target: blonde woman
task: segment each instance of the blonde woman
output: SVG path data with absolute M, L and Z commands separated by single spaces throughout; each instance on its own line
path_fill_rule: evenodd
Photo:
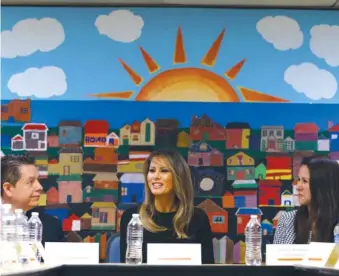
M 202 251 L 202 264 L 213 264 L 214 260 L 212 239 L 212 235 L 208 217 L 203 210 L 194 207 L 194 192 L 191 177 L 190 170 L 186 162 L 181 155 L 173 151 L 154 151 L 145 162 L 144 169 L 144 174 L 146 182 L 145 187 L 145 201 L 139 206 L 134 206 L 124 212 L 121 219 L 120 226 L 120 262 L 125 263 L 127 225 L 132 217 L 132 213 L 139 213 L 144 227 L 143 263 L 147 263 L 147 243 L 200 243 Z

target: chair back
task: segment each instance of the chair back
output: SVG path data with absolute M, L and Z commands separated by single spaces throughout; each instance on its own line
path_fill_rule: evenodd
M 120 233 L 115 233 L 111 235 L 112 236 L 108 239 L 107 243 L 106 262 L 109 263 L 120 263 Z

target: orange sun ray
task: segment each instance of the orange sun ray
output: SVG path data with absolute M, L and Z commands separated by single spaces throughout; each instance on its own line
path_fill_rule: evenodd
M 201 62 L 202 65 L 213 67 L 216 61 L 217 56 L 219 52 L 221 44 L 222 43 L 225 32 L 225 29 L 223 29 L 208 51 L 204 57 Z
M 267 95 L 261 92 L 243 87 L 239 86 L 238 88 L 243 96 L 245 101 L 248 102 L 289 102 L 289 100 L 284 99 L 276 97 L 271 95 Z
M 148 68 L 149 73 L 154 73 L 160 69 L 159 65 L 156 62 L 151 56 L 152 55 L 148 54 L 141 46 L 139 47 L 142 54 L 144 60 Z
M 129 66 L 121 59 L 119 59 L 119 61 L 125 70 L 129 75 L 134 83 L 138 86 L 139 85 L 143 82 L 143 78 L 138 74 Z
M 184 45 L 182 32 L 180 27 L 178 27 L 176 41 L 175 46 L 175 50 L 173 62 L 175 64 L 179 64 L 186 63 L 187 61 Z
M 124 92 L 110 92 L 106 93 L 92 94 L 88 96 L 99 98 L 103 98 L 120 99 L 130 99 L 133 94 L 133 92 L 131 91 L 128 91 Z
M 247 59 L 243 59 L 227 71 L 224 73 L 226 77 L 227 77 L 231 80 L 233 81 L 236 77 L 242 68 L 246 60 Z

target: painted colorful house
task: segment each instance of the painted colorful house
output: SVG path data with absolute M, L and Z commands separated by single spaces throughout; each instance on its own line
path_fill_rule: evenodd
M 59 203 L 82 203 L 83 201 L 82 184 L 82 179 L 80 175 L 62 175 L 57 178 L 59 197 Z
M 209 219 L 211 227 L 212 232 L 215 233 L 228 233 L 228 212 L 209 199 L 206 199 L 196 207 L 203 209 L 206 213 Z
M 259 208 L 239 208 L 236 213 L 235 215 L 237 216 L 237 234 L 244 234 L 245 228 L 250 219 L 250 216 L 253 215 L 257 215 L 259 221 L 261 220 L 262 212 Z
M 52 186 L 52 187 L 48 189 L 46 193 L 47 197 L 46 205 L 47 203 L 47 205 L 52 204 L 58 204 L 59 202 L 59 192 L 56 187 Z
M 281 204 L 281 192 L 282 182 L 278 180 L 260 180 L 259 183 L 259 206 L 280 206 Z
M 320 151 L 330 151 L 330 139 L 323 134 L 321 134 L 318 139 L 318 145 L 317 150 Z
M 62 225 L 63 232 L 64 231 L 76 231 L 77 229 L 78 228 L 74 225 L 77 224 L 80 226 L 81 226 L 81 221 L 79 217 L 74 214 L 71 214 L 69 217 L 64 219 Z
M 254 179 L 255 173 L 254 159 L 248 155 L 243 152 L 238 152 L 232 156 L 227 159 L 227 180 L 247 180 Z
M 333 152 L 338 152 L 339 150 L 339 124 L 333 126 L 328 130 L 330 134 L 330 150 Z
M 233 123 L 228 123 L 226 127 L 226 148 L 229 149 L 248 149 L 249 147 L 249 140 L 251 132 L 251 131 L 250 127 L 248 123 L 232 122 Z
M 266 152 L 282 152 L 283 148 L 284 136 L 284 127 L 282 126 L 262 126 L 261 129 L 261 146 L 260 150 Z
M 83 135 L 82 132 L 82 126 L 81 122 L 77 120 L 72 120 L 74 121 L 61 121 L 58 126 L 59 128 L 59 138 L 58 136 L 59 145 L 63 147 L 64 146 L 72 146 L 77 147 L 81 145 Z
M 234 208 L 235 206 L 235 200 L 233 194 L 230 192 L 225 192 L 225 193 L 222 197 L 222 207 L 225 208 Z
M 266 179 L 273 180 L 277 179 L 284 180 L 291 180 L 292 178 L 292 161 L 291 157 L 287 156 L 267 156 L 266 158 L 267 162 Z
M 155 145 L 155 135 L 156 131 L 155 130 L 155 126 L 154 122 L 147 118 L 145 120 L 141 122 L 140 130 L 141 132 L 141 138 L 140 143 L 141 145 L 150 146 Z
M 115 230 L 116 222 L 116 206 L 114 202 L 95 202 L 91 205 L 92 211 L 92 218 L 91 223 L 93 231 L 94 230 L 111 230 L 109 231 Z
M 199 141 L 203 140 L 214 141 L 225 141 L 226 139 L 226 133 L 225 128 L 224 128 L 219 124 L 215 122 L 206 115 L 202 115 L 201 117 L 193 116 L 192 119 L 190 130 L 190 136 L 193 141 Z
M 234 249 L 233 253 L 234 257 L 234 264 L 245 264 L 245 258 L 246 246 L 245 242 L 240 240 L 234 245 Z
M 257 207 L 257 190 L 237 190 L 232 194 L 234 195 L 235 205 L 236 208 L 247 207 Z
M 253 178 L 258 179 L 266 179 L 266 166 L 262 163 L 261 163 L 257 165 L 255 169 L 255 177 Z
M 293 201 L 293 195 L 290 190 L 285 190 L 281 195 L 281 205 L 284 206 L 289 206 L 293 207 L 294 206 Z
M 177 147 L 180 148 L 189 148 L 191 145 L 191 139 L 190 135 L 186 132 L 185 131 L 181 131 L 178 135 L 177 143 Z
M 120 202 L 130 204 L 140 203 L 143 202 L 144 198 L 145 188 L 145 182 L 144 175 L 140 173 L 126 173 L 121 176 L 120 180 L 121 186 L 121 195 Z
M 118 189 L 119 180 L 116 173 L 112 172 L 114 173 L 97 173 L 93 179 L 94 187 L 96 189 Z
M 15 135 L 15 136 L 11 138 L 11 150 L 14 151 L 21 151 L 25 149 L 25 142 L 23 137 L 19 134 Z
M 296 150 L 301 151 L 306 150 L 315 151 L 317 150 L 318 142 L 318 137 L 319 127 L 314 123 L 297 123 L 294 128 L 295 142 L 295 146 Z
M 46 151 L 47 149 L 47 136 L 48 128 L 46 124 L 40 123 L 27 123 L 22 127 L 25 150 L 30 151 Z
M 233 252 L 234 248 L 234 243 L 229 237 L 225 236 L 223 236 L 223 237 L 219 239 L 215 237 L 213 239 L 213 243 L 214 259 L 216 264 L 233 264 L 234 260 Z
M 61 175 L 81 175 L 83 172 L 83 151 L 81 147 L 62 147 L 64 148 L 60 148 L 59 153 L 59 163 L 58 161 L 59 173 Z
M 91 224 L 92 216 L 88 213 L 87 212 L 85 213 L 80 217 L 81 223 L 81 229 L 84 230 L 90 230 L 91 228 Z
M 211 147 L 210 145 L 203 141 L 194 144 L 192 144 L 188 153 L 188 164 L 191 166 L 199 167 L 200 166 L 223 166 L 223 154 L 219 151 L 218 150 Z
M 18 99 L 16 99 L 12 100 L 5 104 L 1 104 L 1 120 L 4 121 L 25 122 L 30 122 L 31 120 L 31 101 L 29 98 L 24 100 Z

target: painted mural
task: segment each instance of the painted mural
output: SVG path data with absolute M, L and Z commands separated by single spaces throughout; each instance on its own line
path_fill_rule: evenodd
M 143 163 L 151 151 L 158 148 L 177 149 L 190 165 L 195 191 L 195 203 L 208 214 L 214 237 L 216 263 L 244 263 L 244 228 L 251 214 L 258 214 L 263 224 L 264 244 L 271 242 L 281 212 L 298 206 L 295 194 L 294 182 L 300 161 L 305 156 L 325 154 L 339 161 L 339 98 L 338 94 L 339 66 L 339 19 L 338 11 L 311 11 L 151 8 L 13 8 L 3 7 L 2 50 L 1 154 L 26 154 L 35 159 L 44 189 L 39 205 L 48 213 L 61 220 L 67 240 L 77 242 L 100 242 L 100 260 L 105 262 L 108 242 L 112 234 L 119 231 L 119 221 L 124 210 L 133 204 L 142 202 L 144 195 Z

